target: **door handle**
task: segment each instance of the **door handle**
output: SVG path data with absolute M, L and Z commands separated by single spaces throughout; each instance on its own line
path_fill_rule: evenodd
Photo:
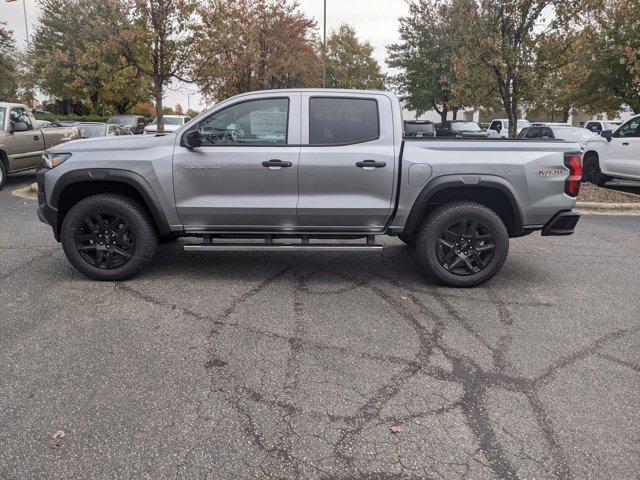
M 292 162 L 288 161 L 284 161 L 277 159 L 273 159 L 271 160 L 262 162 L 262 166 L 264 167 L 271 168 L 284 168 L 290 167 L 293 165 Z
M 622 145 L 627 146 L 629 145 L 629 142 L 623 142 Z
M 34 140 L 39 140 L 39 136 L 38 135 L 34 135 Z
M 386 162 L 380 162 L 372 160 L 366 160 L 364 161 L 358 162 L 355 164 L 358 168 L 369 169 L 378 168 L 382 168 L 386 167 Z

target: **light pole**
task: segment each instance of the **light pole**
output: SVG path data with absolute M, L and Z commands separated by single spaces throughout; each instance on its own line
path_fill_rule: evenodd
M 30 44 L 29 37 L 28 24 L 27 17 L 26 4 L 26 0 L 22 0 L 24 18 L 25 26 L 26 44 L 28 49 Z M 6 0 L 7 3 L 12 3 L 18 1 L 16 0 Z
M 327 24 L 327 0 L 324 0 L 323 17 L 323 88 L 326 88 L 326 48 L 327 34 L 326 36 L 327 30 L 326 28 Z

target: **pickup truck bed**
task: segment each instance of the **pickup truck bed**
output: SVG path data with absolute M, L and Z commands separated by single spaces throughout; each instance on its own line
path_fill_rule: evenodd
M 155 137 L 84 140 L 53 149 L 38 176 L 40 188 L 40 217 L 52 226 L 71 262 L 82 272 L 96 279 L 128 278 L 151 260 L 157 237 L 192 236 L 203 238 L 203 244 L 188 247 L 201 250 L 258 249 L 339 249 L 378 250 L 374 235 L 397 235 L 405 242 L 416 247 L 421 266 L 438 281 L 455 287 L 481 284 L 497 273 L 506 257 L 509 237 L 518 237 L 541 229 L 544 235 L 571 234 L 579 216 L 573 209 L 581 174 L 579 147 L 571 143 L 498 140 L 403 139 L 401 108 L 396 96 L 385 92 L 322 90 L 290 90 L 245 94 L 222 102 L 173 134 Z M 332 245 L 314 239 L 366 239 L 366 243 Z M 262 244 L 228 244 L 227 238 L 262 239 Z

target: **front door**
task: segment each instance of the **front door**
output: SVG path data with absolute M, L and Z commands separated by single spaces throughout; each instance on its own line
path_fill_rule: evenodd
M 296 209 L 298 194 L 298 164 L 300 149 L 300 93 L 289 93 L 276 98 L 256 95 L 222 106 L 206 118 L 184 132 L 199 129 L 202 141 L 202 147 L 191 149 L 177 145 L 174 157 L 174 185 L 177 211 L 187 231 L 284 229 L 298 227 Z
M 640 115 L 630 120 L 618 129 L 612 137 L 605 154 L 605 165 L 606 169 L 613 174 L 618 174 L 636 178 L 640 178 Z
M 44 143 L 41 132 L 33 122 L 24 107 L 13 107 L 10 112 L 9 122 L 10 128 L 16 123 L 25 123 L 29 130 L 20 132 L 13 132 L 10 141 L 11 148 L 10 153 L 11 158 L 10 163 L 10 170 L 14 171 L 32 168 L 36 167 L 42 156 Z
M 390 99 L 385 95 L 366 94 L 332 97 L 330 93 L 304 93 L 302 99 L 302 132 L 303 144 L 300 155 L 298 216 L 302 227 L 311 229 L 358 230 L 381 230 L 391 214 L 394 188 L 395 163 L 394 130 L 391 115 L 392 107 Z

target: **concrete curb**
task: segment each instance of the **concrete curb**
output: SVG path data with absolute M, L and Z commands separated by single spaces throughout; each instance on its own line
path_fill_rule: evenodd
M 587 202 L 577 202 L 576 206 L 583 214 L 606 215 L 640 215 L 640 203 L 609 203 Z

